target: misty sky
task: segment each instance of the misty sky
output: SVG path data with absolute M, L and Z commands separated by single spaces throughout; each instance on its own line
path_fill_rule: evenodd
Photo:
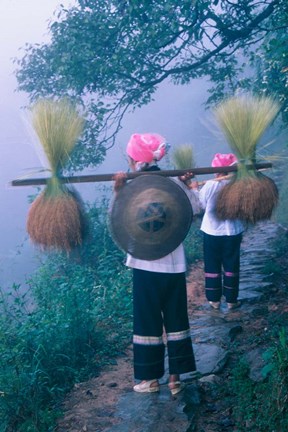
M 0 134 L 0 198 L 1 202 L 0 221 L 0 286 L 4 288 L 13 282 L 23 282 L 24 277 L 35 266 L 33 250 L 29 244 L 25 227 L 27 211 L 29 206 L 28 199 L 29 194 L 35 193 L 35 189 L 29 188 L 13 188 L 9 185 L 9 181 L 19 176 L 32 167 L 41 167 L 40 163 L 23 120 L 23 113 L 20 107 L 27 103 L 27 98 L 25 94 L 15 93 L 17 83 L 13 73 L 14 65 L 11 59 L 21 54 L 19 49 L 27 43 L 35 43 L 48 40 L 47 28 L 49 19 L 60 3 L 67 6 L 72 2 L 65 0 L 0 0 Z
M 39 43 L 49 40 L 48 28 L 48 20 L 53 17 L 53 12 L 62 4 L 66 7 L 73 4 L 73 0 L 0 0 L 0 32 L 1 36 L 0 53 L 0 119 L 1 123 L 0 134 L 0 144 L 2 148 L 4 142 L 13 142 L 21 140 L 24 158 L 20 161 L 14 159 L 14 164 L 6 164 L 6 171 L 13 169 L 13 176 L 20 174 L 19 170 L 33 167 L 41 163 L 35 152 L 35 147 L 26 128 L 21 107 L 27 103 L 27 96 L 22 93 L 15 92 L 17 85 L 16 79 L 13 73 L 15 66 L 11 60 L 15 57 L 21 57 L 23 52 L 21 48 L 27 43 Z M 160 87 L 155 96 L 155 102 L 137 111 L 128 117 L 118 138 L 117 150 L 124 155 L 125 145 L 132 132 L 160 132 L 173 144 L 177 145 L 183 143 L 197 144 L 200 140 L 202 148 L 203 142 L 208 142 L 209 133 L 202 124 L 204 113 L 203 104 L 205 100 L 205 90 L 206 86 L 202 80 L 199 86 L 199 82 L 186 87 L 175 87 L 166 83 Z M 107 164 L 116 169 L 113 154 L 114 148 L 103 168 L 105 171 Z M 206 163 L 199 153 L 200 163 Z M 126 163 L 124 156 L 121 158 L 122 164 Z M 119 161 L 119 154 L 116 160 Z
M 34 187 L 11 187 L 9 183 L 11 180 L 30 173 L 43 167 L 35 149 L 35 145 L 25 124 L 22 107 L 29 101 L 24 93 L 15 93 L 17 83 L 13 71 L 15 67 L 12 61 L 13 58 L 22 56 L 20 49 L 27 43 L 35 44 L 49 40 L 48 27 L 48 20 L 53 17 L 53 13 L 61 3 L 66 7 L 72 4 L 72 0 L 0 0 L 0 33 L 1 37 L 0 52 L 0 198 L 1 202 L 0 221 L 0 287 L 15 280 L 16 276 L 23 280 L 23 274 L 31 272 L 31 264 L 34 257 L 33 248 L 28 242 L 26 228 L 26 218 L 29 207 L 28 197 L 36 192 Z M 195 80 L 188 86 L 174 86 L 168 83 L 162 84 L 155 95 L 155 101 L 127 116 L 117 140 L 116 146 L 109 151 L 105 163 L 100 167 L 96 168 L 97 172 L 114 172 L 128 168 L 125 153 L 126 143 L 133 132 L 157 132 L 165 136 L 172 146 L 187 143 L 193 144 L 198 167 L 209 164 L 214 152 L 226 150 L 218 146 L 210 131 L 205 125 L 207 113 L 205 113 L 203 105 L 205 101 L 207 84 L 202 80 Z M 94 199 L 96 186 L 82 183 L 80 192 L 84 199 Z
M 16 67 L 13 63 L 13 58 L 22 56 L 21 48 L 27 43 L 38 43 L 44 41 L 48 41 L 48 21 L 53 15 L 53 13 L 61 3 L 68 6 L 72 1 L 50 0 L 0 0 L 0 34 L 1 38 L 0 51 L 0 133 L 1 159 L 1 176 L 8 180 L 9 172 L 16 173 L 26 161 L 30 165 L 39 164 L 38 159 L 32 146 L 23 118 L 23 110 L 20 109 L 27 103 L 27 96 L 23 93 L 16 92 L 17 82 L 13 73 Z M 17 150 L 22 152 L 23 159 L 15 158 L 15 154 L 11 154 L 11 147 L 17 143 L 23 143 L 23 147 L 17 147 Z M 10 157 L 13 156 L 13 164 Z
M 16 87 L 16 81 L 13 75 L 13 71 L 15 67 L 12 62 L 12 57 L 18 57 L 20 53 L 19 49 L 27 43 L 38 43 L 42 41 L 48 40 L 48 31 L 47 33 L 48 20 L 53 16 L 53 12 L 58 8 L 61 3 L 67 6 L 72 3 L 71 1 L 51 0 L 0 0 L 0 33 L 1 37 L 0 52 L 0 60 L 1 64 L 0 71 L 1 109 L 3 106 L 3 101 L 7 107 L 14 107 L 21 100 L 20 96 L 13 95 L 13 91 Z

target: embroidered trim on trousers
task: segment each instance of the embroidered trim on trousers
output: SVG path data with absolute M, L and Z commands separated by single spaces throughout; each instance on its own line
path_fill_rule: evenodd
M 169 367 L 169 374 L 180 374 L 196 370 L 195 362 L 190 333 L 187 311 L 187 303 L 186 282 L 185 273 L 171 274 L 144 271 L 144 270 L 133 269 L 133 305 L 134 309 L 133 332 L 134 372 L 136 379 L 145 380 L 160 378 L 164 375 L 164 365 L 165 347 L 163 335 L 163 328 L 166 333 Z
M 236 303 L 239 291 L 240 250 L 240 247 L 242 239 L 242 234 L 230 236 L 215 236 L 204 233 L 204 259 L 205 281 L 205 288 L 206 296 L 209 301 L 220 301 L 222 294 L 228 303 Z

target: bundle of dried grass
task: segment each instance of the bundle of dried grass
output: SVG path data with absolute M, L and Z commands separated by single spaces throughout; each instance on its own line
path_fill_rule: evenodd
M 258 221 L 270 219 L 273 212 L 278 202 L 278 190 L 273 180 L 266 176 L 258 172 L 255 177 L 250 176 L 241 178 L 240 180 L 235 176 L 232 181 L 223 187 L 217 198 L 216 210 L 217 216 L 221 219 L 239 219 L 253 224 Z
M 188 144 L 184 144 L 182 145 L 177 147 L 172 154 L 172 161 L 176 169 L 189 169 L 195 167 L 195 163 L 194 159 L 193 150 L 192 146 Z
M 27 217 L 27 230 L 32 241 L 44 248 L 54 248 L 70 252 L 75 246 L 80 245 L 87 228 L 82 202 L 76 192 L 62 184 L 60 176 L 64 166 L 83 129 L 84 123 L 83 119 L 77 112 L 74 106 L 66 100 L 55 101 L 49 100 L 40 100 L 32 109 L 32 124 L 42 145 L 50 165 L 52 174 L 45 189 L 32 204 Z
M 256 155 L 256 147 L 261 137 L 267 128 L 273 121 L 276 117 L 279 111 L 279 105 L 272 99 L 267 97 L 263 97 L 241 96 L 243 97 L 233 97 L 225 101 L 216 108 L 215 113 L 216 118 L 231 148 L 237 156 L 239 162 L 237 172 L 229 184 L 222 189 L 218 196 L 216 207 L 217 216 L 221 219 L 239 219 L 251 223 L 256 223 L 257 221 L 269 219 L 278 202 L 278 190 L 273 180 L 253 169 L 248 169 L 247 166 L 255 165 Z
M 86 223 L 81 203 L 77 200 L 72 192 L 67 189 L 63 189 L 62 194 L 50 196 L 43 191 L 32 204 L 28 213 L 27 226 L 27 230 L 32 241 L 44 248 L 53 248 L 69 252 L 75 247 L 82 243 L 83 238 L 86 227 Z

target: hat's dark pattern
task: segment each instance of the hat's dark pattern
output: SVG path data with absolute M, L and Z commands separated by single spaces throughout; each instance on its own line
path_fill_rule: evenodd
M 180 243 L 184 240 L 189 230 L 191 223 L 193 214 L 190 202 L 184 191 L 173 181 L 160 175 L 145 174 L 136 178 L 123 187 L 118 194 L 113 204 L 111 212 L 110 225 L 112 236 L 119 247 L 136 258 L 148 260 L 154 260 L 162 257 L 168 254 L 178 247 Z

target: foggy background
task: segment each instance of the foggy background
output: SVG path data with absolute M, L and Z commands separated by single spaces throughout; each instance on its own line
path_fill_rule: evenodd
M 17 82 L 13 72 L 15 68 L 12 59 L 16 57 L 21 58 L 24 52 L 19 50 L 27 43 L 41 43 L 49 40 L 48 29 L 48 22 L 60 3 L 67 7 L 73 3 L 71 1 L 51 0 L 46 1 L 32 0 L 0 0 L 0 32 L 1 36 L 0 55 L 0 142 L 1 154 L 0 187 L 1 210 L 0 215 L 0 286 L 5 290 L 13 283 L 24 283 L 28 275 L 39 265 L 39 261 L 43 256 L 29 241 L 25 227 L 27 214 L 29 207 L 29 195 L 35 194 L 37 189 L 31 186 L 21 187 L 12 187 L 9 183 L 13 179 L 30 174 L 31 177 L 37 177 L 37 171 L 43 167 L 36 151 L 35 144 L 25 122 L 25 114 L 22 108 L 29 103 L 26 94 L 16 92 Z M 213 153 L 230 151 L 226 144 L 215 135 L 210 120 L 211 113 L 204 110 L 204 103 L 207 96 L 206 92 L 208 85 L 204 80 L 195 80 L 188 86 L 174 86 L 168 83 L 162 84 L 155 95 L 155 101 L 131 114 L 127 115 L 115 146 L 108 153 L 104 164 L 86 173 L 109 173 L 127 169 L 125 154 L 126 143 L 133 132 L 156 132 L 162 134 L 171 145 L 170 154 L 174 146 L 188 143 L 193 145 L 197 166 L 209 166 Z M 93 201 L 99 190 L 99 184 L 82 184 L 77 187 L 83 198 Z M 165 168 L 167 164 L 167 156 L 159 165 Z

